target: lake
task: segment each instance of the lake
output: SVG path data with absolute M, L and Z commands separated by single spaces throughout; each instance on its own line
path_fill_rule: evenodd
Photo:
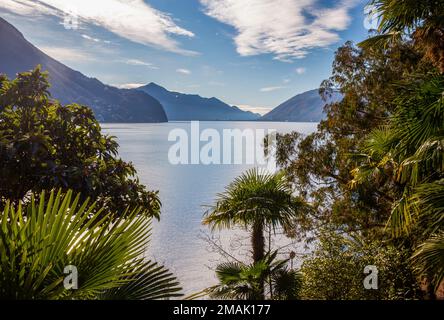
M 246 164 L 202 165 L 204 164 L 174 165 L 170 163 L 168 155 L 170 148 L 176 143 L 168 140 L 169 133 L 176 129 L 182 129 L 191 135 L 191 122 L 172 122 L 159 124 L 102 124 L 104 132 L 117 137 L 120 146 L 119 151 L 120 157 L 135 164 L 141 182 L 153 190 L 159 190 L 162 203 L 161 221 L 153 223 L 153 233 L 147 255 L 170 268 L 180 280 L 185 293 L 190 294 L 215 284 L 214 266 L 222 259 L 216 249 L 219 244 L 240 258 L 248 256 L 248 234 L 243 230 L 216 232 L 209 241 L 210 232 L 206 226 L 202 226 L 201 221 L 207 206 L 213 204 L 215 198 L 233 179 L 252 166 Z M 306 134 L 315 131 L 317 124 L 313 123 L 240 122 L 199 122 L 200 129 L 213 129 L 222 134 L 224 129 L 273 129 L 281 133 L 296 131 Z M 285 239 L 277 241 L 289 241 Z

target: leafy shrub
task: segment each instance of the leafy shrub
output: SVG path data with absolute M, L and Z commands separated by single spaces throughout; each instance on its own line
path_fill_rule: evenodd
M 73 197 L 69 190 L 66 194 L 52 192 L 48 198 L 43 191 L 38 200 L 32 195 L 28 204 L 15 206 L 7 202 L 4 210 L 0 214 L 0 299 L 159 299 L 179 296 L 180 289 L 177 280 L 168 270 L 154 262 L 144 260 L 143 257 L 149 238 L 151 220 L 141 210 L 127 211 L 115 219 L 102 208 L 97 209 L 96 205 L 80 201 L 80 196 Z M 76 266 L 78 274 L 78 286 L 77 290 L 66 289 L 64 282 L 66 276 L 65 271 L 66 266 Z
M 323 232 L 320 237 L 315 249 L 307 259 L 303 262 L 301 270 L 303 277 L 302 295 L 303 299 L 336 300 L 358 300 L 375 299 L 380 300 L 409 299 L 420 298 L 421 294 L 409 258 L 412 253 L 391 245 L 386 245 L 378 241 L 367 242 L 355 237 L 348 237 L 331 232 Z M 365 266 L 376 266 L 378 270 L 378 289 L 365 289 L 364 280 L 368 274 L 364 274 Z
M 63 106 L 50 98 L 48 91 L 49 85 L 46 74 L 41 72 L 39 67 L 33 71 L 19 74 L 17 79 L 11 81 L 0 75 L 0 209 L 7 199 L 17 203 L 32 192 L 38 194 L 43 190 L 50 190 L 54 188 L 70 189 L 81 193 L 83 199 L 90 197 L 111 212 L 123 212 L 128 206 L 135 207 L 142 206 L 150 216 L 159 217 L 160 203 L 157 193 L 148 190 L 136 179 L 136 171 L 132 164 L 123 161 L 117 157 L 118 145 L 114 138 L 102 134 L 100 126 L 90 108 L 74 104 Z

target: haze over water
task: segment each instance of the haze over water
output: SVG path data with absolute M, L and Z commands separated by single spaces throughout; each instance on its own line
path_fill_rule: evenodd
M 110 135 L 116 136 L 120 145 L 119 154 L 124 160 L 133 162 L 137 170 L 141 182 L 153 190 L 159 190 L 162 203 L 161 223 L 154 222 L 151 243 L 146 255 L 166 265 L 178 276 L 185 293 L 189 294 L 199 291 L 216 283 L 213 269 L 220 257 L 203 238 L 209 231 L 207 227 L 201 224 L 202 218 L 206 210 L 204 206 L 213 204 L 215 198 L 233 179 L 252 166 L 248 165 L 175 165 L 169 164 L 168 155 L 169 148 L 176 142 L 168 141 L 168 136 L 171 131 L 177 128 L 185 129 L 190 135 L 190 122 L 172 122 L 157 124 L 103 124 L 104 132 Z M 222 135 L 222 129 L 274 129 L 281 133 L 296 131 L 306 134 L 315 131 L 317 124 L 313 123 L 240 122 L 200 122 L 201 131 L 207 128 L 215 129 Z M 216 233 L 225 247 L 229 245 L 236 246 L 238 242 L 248 241 L 248 235 L 241 230 L 226 232 Z M 242 256 L 248 253 L 248 247 L 240 247 L 238 254 Z

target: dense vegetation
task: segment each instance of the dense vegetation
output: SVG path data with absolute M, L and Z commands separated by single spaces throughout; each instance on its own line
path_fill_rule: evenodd
M 317 132 L 304 136 L 296 132 L 278 136 L 277 158 L 282 171 L 277 176 L 285 174 L 299 200 L 308 210 L 297 210 L 285 229 L 287 234 L 301 240 L 312 241 L 313 250 L 304 260 L 300 271 L 302 285 L 297 285 L 299 297 L 306 299 L 434 299 L 444 280 L 444 139 L 444 1 L 373 0 L 372 4 L 379 19 L 379 27 L 369 38 L 358 45 L 348 42 L 337 50 L 333 66 L 332 76 L 321 84 L 320 93 L 326 101 L 339 92 L 344 99 L 325 105 L 326 119 L 319 124 Z M 262 214 L 223 200 L 224 210 L 239 221 L 254 221 L 250 214 L 255 214 L 257 220 Z M 379 290 L 366 290 L 363 285 L 365 267 L 372 265 L 378 268 Z M 240 186 L 239 194 L 246 195 L 256 187 L 255 181 Z M 226 285 L 222 265 L 216 270 L 222 286 Z M 260 200 L 245 199 L 259 206 L 267 196 L 261 195 Z M 231 198 L 232 187 L 227 190 L 225 198 Z M 269 197 L 273 196 L 273 191 L 267 190 Z M 258 282 L 251 280 L 251 288 Z M 219 198 L 216 208 L 222 206 Z M 241 297 L 234 293 L 232 299 Z
M 32 195 L 30 201 L 25 207 L 12 205 L 7 203 L 0 219 L 0 298 L 5 299 L 156 299 L 178 296 L 180 289 L 174 276 L 166 269 L 151 261 L 145 261 L 142 256 L 149 241 L 150 219 L 143 215 L 140 209 L 125 212 L 116 220 L 102 208 L 97 209 L 96 204 L 80 201 L 80 195 L 74 196 L 70 191 L 65 194 L 51 192 L 48 198 L 43 191 L 38 200 Z M 73 271 L 70 266 L 75 267 L 78 276 L 76 280 L 68 281 L 68 288 L 65 280 Z
M 317 132 L 304 136 L 296 132 L 278 136 L 277 156 L 281 172 L 268 174 L 255 170 L 248 171 L 231 183 L 207 212 L 203 222 L 213 228 L 244 227 L 251 235 L 251 257 L 224 262 L 216 267 L 218 284 L 198 294 L 220 299 L 435 299 L 444 279 L 444 0 L 373 0 L 380 26 L 370 38 L 357 45 L 347 41 L 336 53 L 331 77 L 321 84 L 320 93 L 326 100 L 339 92 L 343 98 L 325 105 L 326 119 L 319 124 Z M 118 158 L 116 140 L 104 134 L 89 108 L 75 104 L 64 106 L 49 97 L 47 76 L 37 68 L 31 72 L 19 74 L 14 81 L 0 75 L 0 298 L 17 299 L 156 299 L 180 296 L 179 284 L 168 270 L 144 258 L 152 218 L 159 218 L 160 202 L 156 192 L 148 191 L 137 179 L 134 167 Z M 271 237 L 279 231 L 288 237 L 306 241 L 312 250 L 304 257 L 298 270 L 288 259 L 281 259 L 280 249 L 272 248 Z M 64 287 L 65 268 L 71 265 L 80 270 L 77 290 Z M 378 289 L 367 288 L 363 285 L 369 265 L 378 269 Z
M 135 168 L 117 157 L 117 144 L 114 138 L 102 134 L 100 126 L 89 108 L 75 104 L 64 106 L 49 97 L 47 77 L 38 67 L 33 71 L 20 74 L 14 81 L 0 75 L 0 299 L 162 299 L 180 296 L 180 287 L 175 277 L 166 268 L 144 258 L 149 240 L 151 218 L 160 218 L 160 202 L 156 192 L 149 191 L 137 180 Z M 77 273 L 75 285 L 65 282 L 73 270 L 74 266 Z
M 274 231 L 279 227 L 286 229 L 291 229 L 296 217 L 309 209 L 308 205 L 300 198 L 294 196 L 291 186 L 284 174 L 273 175 L 254 169 L 243 174 L 227 187 L 225 193 L 220 194 L 215 205 L 207 212 L 204 223 L 216 228 L 229 228 L 235 225 L 251 230 L 252 264 L 248 265 L 239 261 L 220 265 L 216 271 L 222 284 L 209 290 L 212 297 L 235 298 L 262 299 L 266 297 L 282 296 L 297 297 L 296 287 L 291 285 L 283 289 L 283 283 L 288 282 L 292 284 L 298 282 L 299 275 L 292 270 L 285 268 L 286 261 L 277 261 L 277 252 L 266 252 L 266 242 L 264 232 L 267 227 Z
M 57 101 L 50 98 L 48 91 L 49 87 L 46 74 L 37 67 L 34 71 L 19 74 L 15 80 L 8 80 L 4 75 L 0 77 L 0 209 L 7 199 L 15 203 L 29 196 L 29 192 L 39 193 L 43 190 L 50 190 L 54 188 L 71 189 L 81 194 L 83 198 L 90 197 L 108 210 L 117 214 L 124 211 L 128 206 L 135 207 L 141 206 L 145 208 L 148 215 L 158 218 L 160 211 L 160 203 L 156 192 L 149 191 L 139 183 L 134 166 L 117 158 L 118 145 L 114 138 L 102 134 L 100 126 L 90 108 L 74 104 L 63 106 Z

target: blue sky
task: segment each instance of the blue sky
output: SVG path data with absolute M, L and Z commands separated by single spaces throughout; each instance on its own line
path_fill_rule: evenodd
M 195 93 L 208 97 L 216 97 L 226 102 L 250 110 L 263 113 L 299 93 L 318 87 L 321 81 L 329 76 L 335 49 L 347 40 L 359 41 L 367 36 L 364 20 L 364 8 L 366 0 L 178 0 L 43 0 L 39 1 L 17 0 L 0 0 L 0 15 L 13 24 L 35 45 L 50 55 L 71 67 L 108 84 L 125 87 L 130 87 L 155 82 L 171 90 L 187 93 Z

